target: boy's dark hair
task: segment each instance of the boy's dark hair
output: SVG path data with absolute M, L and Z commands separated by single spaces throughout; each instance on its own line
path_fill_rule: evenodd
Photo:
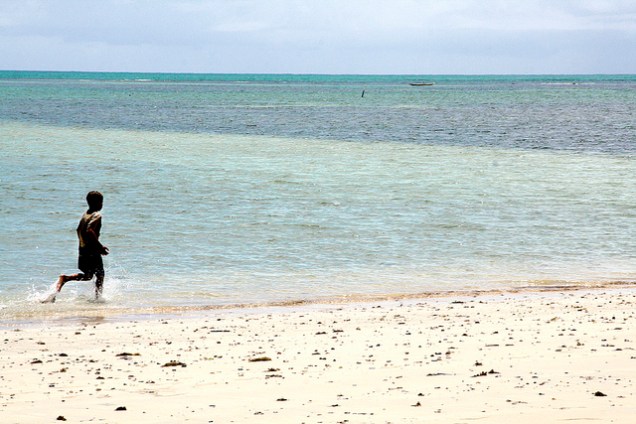
M 103 202 L 103 195 L 98 191 L 92 191 L 87 194 L 86 199 L 87 202 L 90 207 L 95 207 L 99 205 L 99 204 Z

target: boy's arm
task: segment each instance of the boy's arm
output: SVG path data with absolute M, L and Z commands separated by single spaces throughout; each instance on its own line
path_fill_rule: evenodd
M 100 242 L 97 235 L 93 229 L 89 228 L 88 228 L 86 232 L 93 245 L 97 246 L 99 248 L 101 256 L 102 255 L 108 255 L 109 251 L 109 249 Z
M 89 222 L 86 232 L 86 234 L 89 239 L 91 244 L 98 247 L 100 254 L 104 255 L 108 255 L 109 249 L 105 246 L 99 241 L 99 232 L 101 228 L 101 215 Z

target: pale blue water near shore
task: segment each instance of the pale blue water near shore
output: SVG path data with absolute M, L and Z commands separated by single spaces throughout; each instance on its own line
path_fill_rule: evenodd
M 326 299 L 371 295 L 502 288 L 539 285 L 579 285 L 636 281 L 636 76 L 373 76 L 217 75 L 0 72 L 0 318 L 138 310 L 155 307 L 207 306 Z M 75 226 L 85 207 L 84 195 L 95 188 L 105 193 L 103 241 L 111 250 L 106 262 L 105 303 L 91 303 L 92 284 L 70 282 L 53 306 L 36 302 L 62 272 L 74 272 L 76 260 Z M 433 87 L 411 87 L 408 82 L 432 81 Z

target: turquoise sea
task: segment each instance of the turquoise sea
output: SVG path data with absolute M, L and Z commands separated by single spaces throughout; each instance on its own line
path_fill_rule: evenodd
M 0 71 L 0 319 L 155 311 L 283 302 L 359 299 L 371 296 L 542 286 L 636 283 L 636 75 L 597 76 L 235 75 L 35 72 Z M 75 230 L 89 190 L 101 190 L 105 196 L 102 241 L 108 248 L 104 302 L 94 303 L 92 283 L 68 283 L 55 304 L 38 303 L 60 274 L 75 272 L 77 249 Z M 412 87 L 411 82 L 431 82 L 432 86 Z

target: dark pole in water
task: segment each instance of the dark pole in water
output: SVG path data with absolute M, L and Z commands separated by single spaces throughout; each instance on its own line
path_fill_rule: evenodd
M 364 89 L 362 92 L 361 98 L 362 97 L 364 97 L 365 91 Z

